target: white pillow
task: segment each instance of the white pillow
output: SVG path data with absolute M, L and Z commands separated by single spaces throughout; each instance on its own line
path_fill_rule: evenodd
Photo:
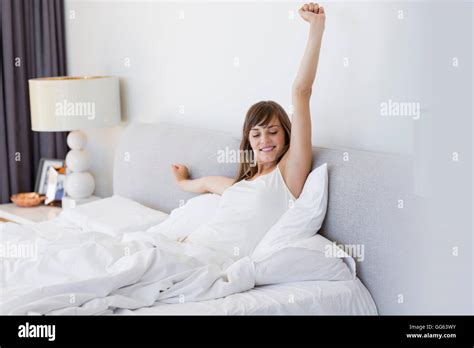
M 316 234 L 321 227 L 327 210 L 328 192 L 328 182 L 327 163 L 324 164 L 313 170 L 307 178 L 300 196 L 295 202 L 293 207 L 286 211 L 264 236 L 253 252 L 252 259 L 258 261 L 279 250 L 290 245 L 291 243 L 308 238 Z
M 72 208 L 63 211 L 60 216 L 68 220 L 75 225 L 81 227 L 84 232 L 100 232 L 115 236 L 125 233 L 148 229 L 149 227 L 163 222 L 169 215 L 163 212 L 146 207 L 132 200 L 116 195 L 111 197 L 98 200 Z
M 274 284 L 281 283 L 302 281 L 325 280 L 352 280 L 356 278 L 355 263 L 354 259 L 335 244 L 320 235 L 315 236 L 293 243 L 271 254 L 255 263 L 256 285 Z
M 320 235 L 316 234 L 315 236 L 305 239 L 301 239 L 290 244 L 290 248 L 291 247 L 303 248 L 324 253 L 325 257 L 330 258 L 340 258 L 346 264 L 354 278 L 356 277 L 356 263 L 353 257 L 347 253 L 335 243 Z M 355 256 L 360 257 L 359 254 Z
M 149 229 L 146 233 L 161 233 L 169 239 L 175 240 L 178 238 L 187 236 L 196 230 L 197 228 L 206 223 L 214 216 L 217 210 L 221 196 L 217 194 L 205 193 L 187 200 L 186 204 L 171 211 L 170 216 L 162 223 Z

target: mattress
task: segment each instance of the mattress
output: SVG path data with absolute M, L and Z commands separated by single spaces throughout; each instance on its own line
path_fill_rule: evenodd
M 160 304 L 150 307 L 145 307 L 134 310 L 126 310 L 122 309 L 115 311 L 115 314 L 130 315 L 378 315 L 376 306 L 369 292 L 357 277 L 355 280 L 345 281 L 309 281 L 260 286 L 247 291 L 222 298 L 207 301 L 172 304 Z

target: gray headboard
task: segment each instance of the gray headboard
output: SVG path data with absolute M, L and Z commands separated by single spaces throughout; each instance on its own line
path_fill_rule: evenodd
M 393 155 L 345 149 L 313 148 L 313 168 L 327 162 L 329 170 L 329 203 L 327 215 L 320 233 L 330 240 L 364 250 L 364 260 L 356 263 L 358 276 L 370 291 L 376 303 L 380 314 L 393 314 L 404 313 L 404 303 L 410 299 L 410 288 L 406 276 L 400 277 L 400 273 L 409 269 L 411 260 L 399 257 L 410 251 L 410 240 L 416 228 L 414 222 L 413 167 L 410 158 Z M 163 123 L 153 124 L 131 124 L 124 129 L 117 147 L 114 166 L 114 193 L 132 199 L 152 208 L 168 212 L 195 194 L 180 191 L 174 183 L 170 167 L 172 163 L 185 163 L 188 167 L 193 178 L 209 175 L 222 175 L 233 177 L 237 169 L 237 163 L 219 163 L 218 150 L 230 153 L 239 149 L 240 140 L 234 136 L 216 131 Z

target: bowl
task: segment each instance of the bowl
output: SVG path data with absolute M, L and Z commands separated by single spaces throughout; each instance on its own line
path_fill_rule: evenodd
M 17 206 L 24 207 L 33 207 L 38 205 L 43 202 L 46 198 L 46 196 L 35 192 L 29 192 L 25 193 L 21 193 L 15 194 L 10 197 L 11 201 L 15 203 Z

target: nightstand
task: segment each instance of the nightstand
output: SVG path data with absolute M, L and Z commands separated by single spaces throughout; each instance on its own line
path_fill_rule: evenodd
M 46 221 L 53 219 L 61 213 L 62 209 L 58 207 L 48 206 L 44 205 L 40 205 L 35 207 L 20 207 L 12 203 L 8 204 L 0 204 L 0 222 L 10 221 L 15 222 L 21 224 L 29 224 Z

